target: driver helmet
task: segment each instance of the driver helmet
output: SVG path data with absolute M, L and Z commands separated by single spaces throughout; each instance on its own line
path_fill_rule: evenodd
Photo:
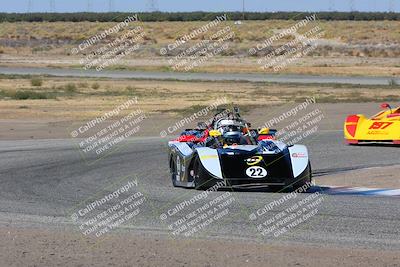
M 238 131 L 228 131 L 223 134 L 223 140 L 224 144 L 231 146 L 231 145 L 238 144 L 238 145 L 243 143 L 243 139 L 242 132 Z
M 243 127 L 243 123 L 240 122 L 235 120 L 225 119 L 219 122 L 217 126 L 217 130 L 221 132 L 222 136 L 223 135 L 228 132 L 241 132 L 241 131 Z

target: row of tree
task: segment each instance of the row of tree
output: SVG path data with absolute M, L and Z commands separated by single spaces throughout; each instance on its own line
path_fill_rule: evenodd
M 79 13 L 0 13 L 0 22 L 17 22 L 21 21 L 34 22 L 48 21 L 50 22 L 61 21 L 78 22 L 82 21 L 103 22 L 117 22 L 122 21 L 127 17 L 136 12 L 126 13 L 121 12 L 95 13 L 81 12 Z M 138 13 L 140 21 L 207 21 L 212 20 L 222 13 L 210 12 L 176 12 L 172 13 L 166 12 L 149 12 L 145 13 Z M 386 12 L 317 12 L 317 17 L 321 20 L 352 20 L 363 21 L 386 20 L 400 20 L 400 13 Z M 244 13 L 238 12 L 227 12 L 228 20 L 236 20 L 265 20 L 279 19 L 284 20 L 299 20 L 314 14 L 310 12 L 248 12 Z

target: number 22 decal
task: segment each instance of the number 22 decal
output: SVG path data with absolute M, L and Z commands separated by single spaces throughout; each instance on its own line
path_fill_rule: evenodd
M 254 178 L 265 178 L 263 177 L 267 176 L 267 171 L 263 168 L 258 166 L 255 166 L 248 168 L 246 171 L 247 176 Z
M 391 124 L 392 126 L 393 122 L 374 122 L 370 127 L 369 129 L 375 129 L 373 130 L 381 129 L 383 129 L 381 130 L 388 128 Z

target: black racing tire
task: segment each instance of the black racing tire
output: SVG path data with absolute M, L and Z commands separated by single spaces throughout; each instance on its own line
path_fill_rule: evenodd
M 215 185 L 215 181 L 212 178 L 202 166 L 198 155 L 197 153 L 194 157 L 193 161 L 194 181 L 195 189 L 198 190 L 206 190 Z
M 194 173 L 193 178 L 194 176 L 194 181 L 195 189 L 198 190 L 204 190 L 204 188 L 201 184 L 200 180 L 201 168 L 201 163 L 198 154 L 196 154 L 194 155 L 193 164 L 193 169 Z
M 304 173 L 300 174 L 298 178 L 296 178 L 296 182 L 292 185 L 292 190 L 294 191 L 300 188 L 308 185 L 308 187 L 310 187 L 312 182 L 312 173 L 311 164 L 309 161 L 308 164 L 306 168 L 303 172 Z
M 174 187 L 178 187 L 176 179 L 176 160 L 173 159 L 173 156 L 171 156 L 170 163 L 170 167 L 171 177 L 172 183 Z

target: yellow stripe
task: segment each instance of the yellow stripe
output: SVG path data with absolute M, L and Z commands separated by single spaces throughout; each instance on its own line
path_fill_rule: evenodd
M 200 159 L 205 160 L 209 159 L 213 159 L 218 158 L 218 155 L 204 155 L 206 156 L 201 156 Z

